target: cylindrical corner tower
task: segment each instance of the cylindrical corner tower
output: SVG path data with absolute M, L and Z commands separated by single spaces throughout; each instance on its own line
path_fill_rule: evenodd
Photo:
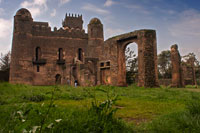
M 32 30 L 32 26 L 33 20 L 31 14 L 27 9 L 23 8 L 19 10 L 18 10 L 15 16 L 14 17 L 14 28 L 13 33 L 12 48 L 11 55 L 10 74 L 10 82 L 13 83 L 22 83 L 31 84 L 31 75 L 29 70 L 32 62 L 30 61 L 32 60 L 30 56 L 31 44 L 31 40 L 32 36 L 31 32 Z
M 97 18 L 93 18 L 88 25 L 88 49 L 87 56 L 91 57 L 95 57 L 99 58 L 99 56 L 101 53 L 102 48 L 104 41 L 103 29 L 103 25 L 99 19 Z

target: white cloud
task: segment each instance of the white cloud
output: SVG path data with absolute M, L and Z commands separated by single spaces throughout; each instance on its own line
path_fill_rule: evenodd
M 200 36 L 200 25 L 199 27 L 200 21 L 200 12 L 198 12 L 194 10 L 187 10 L 183 12 L 178 19 L 179 20 L 173 23 L 175 24 L 171 24 L 173 25 L 169 28 L 169 30 L 171 34 L 171 35 L 175 37 L 180 36 L 184 38 L 187 37 L 185 38 L 189 38 L 193 37 L 192 38 L 196 37 L 199 38 Z
M 60 5 L 62 5 L 70 2 L 72 0 L 60 0 L 59 6 Z
M 50 14 L 52 17 L 56 16 L 56 9 L 53 9 L 52 13 Z
M 38 16 L 47 10 L 47 0 L 33 0 L 29 1 L 25 1 L 21 3 L 21 7 L 29 9 L 33 17 L 37 17 Z
M 105 7 L 109 7 L 113 5 L 114 3 L 115 5 L 115 2 L 111 0 L 106 0 L 106 2 L 104 4 Z
M 0 39 L 1 41 L 0 46 L 1 52 L 5 53 L 9 50 L 11 45 L 12 31 L 12 20 L 8 20 L 6 19 L 0 18 Z
M 105 31 L 105 37 L 106 39 L 114 36 L 122 34 L 124 31 L 125 30 L 119 29 L 106 28 Z
M 180 50 L 182 53 L 182 55 L 188 54 L 189 52 L 193 52 L 197 55 L 198 59 L 200 59 L 200 55 L 199 51 L 200 51 L 199 47 L 200 37 L 200 25 L 199 27 L 200 21 L 200 12 L 195 10 L 186 10 L 184 11 L 178 15 L 175 21 L 172 21 L 168 28 L 169 32 L 170 35 L 177 41 L 179 46 L 180 46 Z
M 106 10 L 98 7 L 92 4 L 88 4 L 90 3 L 86 4 L 81 8 L 84 10 L 85 10 L 99 14 L 104 15 L 105 14 L 109 14 L 109 11 Z
M 12 21 L 11 20 L 7 20 L 2 18 L 0 18 L 0 38 L 5 38 L 10 35 L 12 30 L 11 29 L 12 25 Z

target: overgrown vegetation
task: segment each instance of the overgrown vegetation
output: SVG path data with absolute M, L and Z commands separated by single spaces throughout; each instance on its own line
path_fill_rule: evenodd
M 163 86 L 160 88 L 143 88 L 133 85 L 125 88 L 121 87 L 104 86 L 90 87 L 78 87 L 74 88 L 69 86 L 40 86 L 16 85 L 12 85 L 8 83 L 0 83 L 0 132 L 59 132 L 198 132 L 200 128 L 199 122 L 200 112 L 200 88 L 191 89 L 185 88 L 177 89 Z

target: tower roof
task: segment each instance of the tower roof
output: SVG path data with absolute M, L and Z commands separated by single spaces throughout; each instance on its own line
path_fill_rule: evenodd
M 89 24 L 102 24 L 100 20 L 98 18 L 95 18 L 91 19 Z
M 31 13 L 29 12 L 30 11 L 25 8 L 22 8 L 18 10 L 16 14 L 16 16 L 20 16 L 25 17 L 32 18 Z

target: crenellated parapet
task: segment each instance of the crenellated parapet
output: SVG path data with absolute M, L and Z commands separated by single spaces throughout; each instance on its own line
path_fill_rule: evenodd
M 44 36 L 57 37 L 61 37 L 78 38 L 82 38 L 86 39 L 88 38 L 88 34 L 86 34 L 84 29 L 74 28 L 62 27 L 58 29 L 55 26 L 53 31 L 52 31 L 47 22 L 34 22 L 32 28 L 32 35 L 35 36 Z
M 71 14 L 71 15 L 66 13 L 65 18 L 62 22 L 63 27 L 66 28 L 66 27 L 70 29 L 72 29 L 70 28 L 78 29 L 82 30 L 83 24 L 82 15 L 76 14 Z

